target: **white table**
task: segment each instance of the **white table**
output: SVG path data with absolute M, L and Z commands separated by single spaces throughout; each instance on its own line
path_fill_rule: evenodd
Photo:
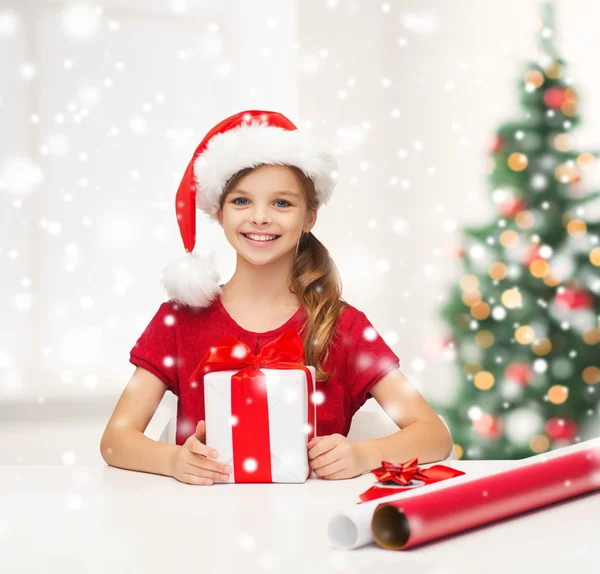
M 328 545 L 327 524 L 336 512 L 355 503 L 356 497 L 374 482 L 371 473 L 350 480 L 330 481 L 312 478 L 304 484 L 226 484 L 207 487 L 186 485 L 171 478 L 109 467 L 61 466 L 0 466 L 0 570 L 3 574 L 74 573 L 130 574 L 143 573 L 243 574 L 273 572 L 279 574 L 364 573 L 402 572 L 418 574 L 494 574 L 597 572 L 600 559 L 600 494 L 590 494 L 406 551 L 385 550 L 373 545 L 354 550 L 334 550 Z M 453 461 L 444 463 L 478 477 L 514 465 L 510 461 Z

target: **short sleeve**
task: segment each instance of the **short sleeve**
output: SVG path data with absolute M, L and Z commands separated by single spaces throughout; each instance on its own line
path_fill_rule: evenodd
M 175 395 L 179 396 L 179 388 L 177 370 L 177 350 L 175 328 L 175 315 L 169 302 L 164 302 L 160 307 L 131 350 L 129 360 L 133 365 L 141 367 L 152 373 L 165 383 Z
M 389 372 L 399 368 L 400 360 L 375 329 L 363 312 L 358 312 L 350 327 L 350 340 L 346 380 L 356 411 L 372 396 L 368 393 L 373 386 Z

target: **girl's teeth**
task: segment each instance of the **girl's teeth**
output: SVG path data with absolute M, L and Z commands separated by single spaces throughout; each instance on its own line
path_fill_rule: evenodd
M 249 235 L 246 235 L 247 238 L 257 241 L 271 241 L 277 238 L 275 237 L 277 236 L 273 236 L 267 239 L 263 239 L 263 238 L 260 239 L 255 236 L 253 237 Z

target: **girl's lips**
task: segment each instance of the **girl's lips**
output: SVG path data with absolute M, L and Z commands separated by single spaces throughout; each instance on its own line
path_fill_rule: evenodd
M 272 244 L 276 242 L 281 236 L 276 237 L 276 239 L 265 241 L 261 241 L 253 240 L 247 237 L 243 234 L 241 234 L 244 239 L 250 244 L 257 247 L 264 247 Z

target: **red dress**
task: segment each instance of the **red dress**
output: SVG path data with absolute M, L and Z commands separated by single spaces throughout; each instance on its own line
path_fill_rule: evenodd
M 262 333 L 251 332 L 239 326 L 228 313 L 218 295 L 209 307 L 199 308 L 179 305 L 170 300 L 162 304 L 130 352 L 130 362 L 147 370 L 163 381 L 178 398 L 176 444 L 181 445 L 195 430 L 198 421 L 205 418 L 203 381 L 199 380 L 196 385 L 189 383 L 189 378 L 210 346 L 223 337 L 233 337 L 244 342 L 257 354 L 263 346 L 291 328 L 300 329 L 306 318 L 303 306 L 284 324 L 276 329 Z M 399 368 L 399 359 L 377 332 L 364 314 L 349 304 L 339 317 L 329 356 L 322 366 L 333 375 L 327 382 L 316 382 L 316 390 L 323 392 L 324 400 L 317 407 L 317 436 L 323 436 L 337 433 L 347 436 L 353 415 L 370 397 L 369 391 L 387 372 Z

